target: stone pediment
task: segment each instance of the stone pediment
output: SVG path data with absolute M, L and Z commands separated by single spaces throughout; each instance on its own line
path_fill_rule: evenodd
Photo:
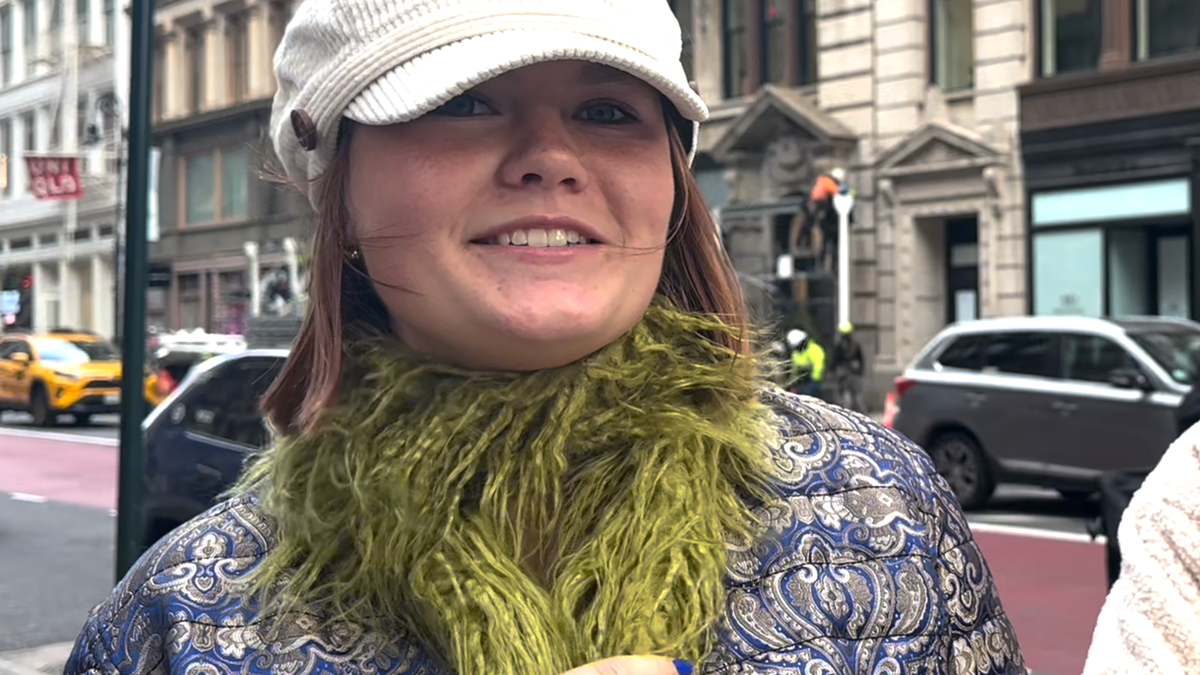
M 921 127 L 882 154 L 876 164 L 880 175 L 887 177 L 900 177 L 976 168 L 981 170 L 999 162 L 1001 156 L 999 152 L 972 132 L 945 122 L 930 122 Z
M 759 92 L 755 99 L 716 142 L 711 154 L 719 162 L 729 161 L 735 155 L 742 153 L 758 154 L 765 153 L 772 142 L 784 137 L 794 139 L 796 143 L 838 150 L 854 145 L 857 141 L 856 135 L 841 123 L 821 111 L 797 90 L 766 85 Z

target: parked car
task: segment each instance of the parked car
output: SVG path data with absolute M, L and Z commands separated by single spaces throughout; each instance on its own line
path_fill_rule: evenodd
M 924 348 L 894 384 L 884 422 L 926 448 L 966 509 L 985 506 L 999 481 L 1052 487 L 1069 498 L 1084 498 L 1095 492 L 1101 472 L 1153 466 L 1177 435 L 1176 409 L 1196 378 L 1200 348 L 1200 323 L 1161 317 L 1110 319 L 1074 317 L 1020 317 L 967 322 L 947 327 Z
M 246 459 L 269 445 L 271 434 L 260 411 L 259 401 L 279 374 L 289 351 L 255 349 L 215 357 L 194 366 L 181 383 L 147 418 L 143 425 L 146 448 L 146 491 L 142 517 L 142 544 L 148 547 L 175 528 L 207 509 L 236 481 Z

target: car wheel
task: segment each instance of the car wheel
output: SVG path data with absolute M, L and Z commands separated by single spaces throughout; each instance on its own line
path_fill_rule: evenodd
M 940 435 L 930 444 L 929 453 L 938 471 L 946 480 L 963 508 L 968 510 L 981 508 L 987 504 L 995 489 L 995 482 L 986 458 L 982 450 L 974 440 L 966 434 L 955 432 Z
M 33 422 L 35 426 L 44 427 L 54 426 L 57 417 L 53 410 L 51 410 L 46 389 L 42 386 L 36 386 L 31 393 L 31 400 L 30 411 L 33 418 Z

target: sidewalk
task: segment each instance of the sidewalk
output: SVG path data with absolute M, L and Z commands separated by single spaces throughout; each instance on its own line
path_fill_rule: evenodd
M 72 642 L 65 642 L 34 648 L 0 653 L 0 675 L 58 675 L 62 673 L 67 659 L 73 646 Z

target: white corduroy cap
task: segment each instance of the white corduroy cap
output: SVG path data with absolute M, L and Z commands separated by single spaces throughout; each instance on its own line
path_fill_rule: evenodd
M 474 86 L 510 70 L 545 61 L 578 60 L 604 64 L 637 76 L 659 90 L 692 125 L 691 138 L 684 138 L 691 158 L 695 151 L 699 123 L 708 118 L 707 106 L 687 80 L 681 62 L 681 29 L 666 0 L 303 0 L 288 26 L 274 62 L 278 85 L 272 113 L 271 132 L 275 149 L 291 180 L 308 186 L 323 173 L 335 152 L 338 128 L 343 117 L 367 125 L 387 125 L 414 120 Z

